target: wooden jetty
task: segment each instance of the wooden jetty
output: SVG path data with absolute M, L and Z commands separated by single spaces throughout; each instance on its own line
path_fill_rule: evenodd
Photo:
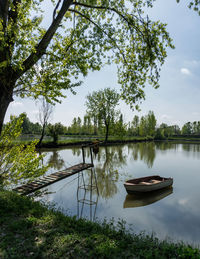
M 78 164 L 61 171 L 47 175 L 37 179 L 36 180 L 18 187 L 12 190 L 18 192 L 19 194 L 24 195 L 29 194 L 33 192 L 49 185 L 63 179 L 79 172 L 87 169 L 93 167 L 93 164 L 82 163 Z
M 65 178 L 70 176 L 87 169 L 93 167 L 94 167 L 93 162 L 93 158 L 92 154 L 94 146 L 94 144 L 91 144 L 87 145 L 83 145 L 82 147 L 82 151 L 83 163 L 80 163 L 70 167 L 58 172 L 53 173 L 49 175 L 46 175 L 37 179 L 33 181 L 15 188 L 13 190 L 22 195 L 30 194 L 31 193 L 42 188 L 54 183 Z M 85 163 L 85 155 L 84 148 L 86 148 L 89 147 L 90 149 L 90 153 L 91 163 Z

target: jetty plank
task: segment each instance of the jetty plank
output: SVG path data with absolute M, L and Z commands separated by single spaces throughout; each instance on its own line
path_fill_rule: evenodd
M 47 186 L 65 178 L 84 170 L 85 170 L 94 166 L 93 164 L 89 163 L 81 163 L 76 165 L 75 165 L 58 172 L 47 175 L 37 179 L 32 182 L 28 183 L 18 187 L 14 188 L 13 191 L 17 192 L 22 195 L 25 195 L 33 192 Z

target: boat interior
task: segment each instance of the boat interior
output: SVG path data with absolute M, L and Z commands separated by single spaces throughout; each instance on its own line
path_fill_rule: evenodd
M 135 184 L 141 184 L 150 185 L 159 183 L 164 181 L 168 179 L 166 178 L 165 178 L 155 175 L 156 176 L 146 177 L 135 179 L 128 180 L 126 183 Z
M 156 184 L 161 182 L 165 180 L 157 180 L 151 179 L 153 180 L 146 181 L 142 181 L 137 184 L 143 184 L 147 185 Z

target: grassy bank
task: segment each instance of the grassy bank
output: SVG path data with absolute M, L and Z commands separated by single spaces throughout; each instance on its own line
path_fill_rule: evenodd
M 103 142 L 102 145 L 118 144 L 139 142 L 150 141 L 173 141 L 181 143 L 200 143 L 200 138 L 198 137 L 179 136 L 175 137 L 171 137 L 164 139 L 156 139 L 151 137 L 129 136 L 125 136 L 122 138 L 114 136 L 110 136 L 106 144 L 104 141 L 104 137 L 102 136 L 88 136 L 76 135 L 72 136 L 72 135 L 68 136 L 64 135 L 59 137 L 58 143 L 53 143 L 51 137 L 47 138 L 47 136 L 45 139 L 42 143 L 41 147 L 46 148 L 62 147 L 67 146 L 81 146 L 81 145 L 90 143 L 96 140 L 97 139 L 102 142 Z M 17 144 L 23 144 L 27 145 L 28 144 L 35 139 L 39 139 L 40 136 L 36 136 L 32 135 L 24 136 L 23 135 L 14 143 Z
M 68 217 L 59 212 L 49 209 L 37 202 L 35 202 L 26 197 L 21 197 L 11 192 L 4 191 L 0 191 L 0 258 L 20 258 L 72 258 L 160 258 L 200 258 L 200 251 L 192 248 L 183 244 L 171 244 L 164 241 L 160 241 L 152 237 L 140 235 L 132 235 L 125 232 L 123 226 L 117 230 L 110 224 L 99 224 L 90 222 L 83 220 L 77 220 L 73 217 Z
M 136 137 L 138 136 L 130 137 L 125 137 L 121 138 L 117 137 L 109 137 L 108 141 L 105 144 L 104 139 L 104 137 L 92 136 L 83 136 L 79 135 L 81 136 L 69 136 L 71 137 L 64 136 L 60 136 L 58 142 L 53 144 L 52 139 L 47 139 L 43 141 L 41 146 L 39 147 L 46 148 L 51 148 L 69 146 L 80 146 L 84 144 L 88 144 L 94 141 L 97 139 L 104 145 L 116 144 L 121 143 L 121 144 L 126 143 L 136 142 L 151 141 L 153 140 L 152 137 Z M 26 145 L 30 144 L 32 140 L 38 139 L 38 136 L 34 137 L 32 134 L 29 138 L 26 136 L 21 136 L 14 144 L 19 145 L 17 144 L 22 144 Z
M 83 145 L 90 144 L 95 141 L 95 137 L 94 139 L 85 139 L 73 138 L 75 139 L 63 140 L 59 140 L 58 143 L 46 142 L 42 143 L 41 147 L 44 148 L 49 148 L 69 146 L 79 146 Z M 123 138 L 123 139 L 116 138 L 112 137 L 114 138 L 109 138 L 107 142 L 103 142 L 105 141 L 102 139 L 97 139 L 101 142 L 100 143 L 99 145 L 103 145 L 103 146 L 107 145 L 118 144 L 135 143 L 137 142 L 152 141 L 152 138 L 144 137 Z

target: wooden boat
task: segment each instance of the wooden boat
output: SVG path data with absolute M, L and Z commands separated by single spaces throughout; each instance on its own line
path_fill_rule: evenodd
M 172 194 L 173 192 L 173 187 L 168 187 L 170 188 L 166 188 L 150 192 L 140 193 L 139 195 L 137 194 L 127 194 L 123 205 L 123 208 L 130 208 L 141 207 L 146 206 L 159 201 Z
M 173 182 L 173 178 L 166 178 L 156 175 L 152 176 L 150 176 L 138 178 L 131 179 L 125 182 L 124 185 L 128 194 L 150 192 L 158 190 L 172 186 Z

